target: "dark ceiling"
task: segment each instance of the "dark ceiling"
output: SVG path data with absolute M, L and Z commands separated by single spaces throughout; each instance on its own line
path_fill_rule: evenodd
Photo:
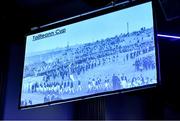
M 11 2 L 9 1 L 5 1 L 1 3 L 0 12 L 1 12 L 1 16 L 0 20 L 2 25 L 1 24 L 1 28 L 3 28 L 3 32 L 9 32 L 9 29 L 11 29 L 12 35 L 21 36 L 26 33 L 33 27 L 42 25 L 46 24 L 66 18 L 70 17 L 100 8 L 104 6 L 109 4 L 112 0 L 59 0 L 11 0 Z M 168 4 L 172 2 L 169 1 L 171 1 L 178 6 L 180 0 L 161 0 L 154 0 L 156 4 L 155 5 L 155 11 L 157 16 L 157 20 L 158 32 L 161 33 L 166 33 L 179 34 L 180 22 L 179 18 L 173 19 L 170 21 L 166 21 L 165 17 L 162 10 L 166 10 L 167 11 L 168 7 L 172 8 L 173 4 Z M 175 11 L 179 16 L 180 12 L 179 13 L 177 9 L 178 8 L 177 6 L 175 10 L 171 9 L 170 8 L 168 12 L 171 13 Z M 160 1 L 165 9 L 162 9 L 162 5 L 161 8 L 159 2 Z M 125 0 L 113 0 L 116 2 L 120 2 Z M 167 5 L 167 4 L 172 5 L 167 7 Z

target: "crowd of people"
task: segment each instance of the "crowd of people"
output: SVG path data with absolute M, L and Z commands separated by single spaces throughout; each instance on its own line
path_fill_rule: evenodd
M 143 76 L 142 74 L 136 76 L 130 77 L 129 77 L 123 73 L 121 75 L 119 74 L 116 75 L 116 74 L 105 76 L 107 77 L 101 77 L 89 79 L 88 83 L 88 87 L 84 87 L 84 86 L 80 84 L 80 81 L 78 81 L 78 86 L 74 86 L 76 82 L 72 82 L 58 83 L 50 83 L 48 84 L 44 83 L 44 86 L 40 84 L 41 85 L 35 84 L 34 86 L 34 90 L 27 90 L 30 91 L 32 93 L 41 93 L 45 95 L 44 98 L 44 103 L 52 101 L 63 100 L 62 95 L 68 94 L 66 95 L 72 95 L 77 94 L 77 93 L 82 91 L 83 87 L 86 91 L 87 96 L 88 95 L 103 92 L 108 91 L 112 91 L 122 89 L 133 88 L 149 84 L 153 84 L 157 81 L 156 80 L 147 76 Z M 21 105 L 32 105 L 32 100 L 29 99 L 21 102 Z M 80 94 L 79 96 L 81 96 Z
M 150 55 L 150 56 L 139 58 L 136 59 L 134 64 L 136 71 L 140 71 L 143 72 L 141 71 L 146 70 L 155 69 L 156 68 L 155 57 L 154 55 Z
M 33 64 L 25 65 L 24 72 L 24 79 L 28 77 L 42 77 L 42 81 L 37 80 L 36 82 L 26 83 L 25 87 L 24 92 L 33 93 L 41 93 L 45 95 L 44 102 L 49 102 L 50 100 L 54 100 L 61 99 L 63 94 L 73 94 L 79 92 L 81 92 L 83 88 L 87 88 L 87 93 L 102 92 L 108 90 L 113 90 L 134 87 L 144 85 L 149 82 L 154 80 L 148 77 L 139 76 L 130 78 L 128 79 L 123 73 L 123 76 L 118 75 L 114 74 L 110 75 L 103 75 L 103 78 L 100 77 L 96 78 L 89 78 L 83 81 L 87 81 L 87 87 L 84 86 L 80 80 L 76 78 L 81 75 L 85 75 L 86 72 L 91 71 L 95 68 L 100 67 L 107 65 L 111 63 L 126 62 L 134 59 L 134 70 L 137 71 L 147 70 L 151 68 L 154 69 L 155 65 L 154 55 L 150 56 L 140 57 L 154 50 L 153 30 L 152 28 L 146 29 L 144 28 L 139 31 L 128 34 L 123 34 L 110 38 L 99 40 L 95 42 L 83 44 L 78 46 L 79 47 L 68 46 L 61 50 L 60 55 L 56 54 L 51 60 L 50 62 L 44 60 L 41 62 L 34 62 Z M 53 53 L 48 55 L 53 56 Z M 58 79 L 60 81 L 54 81 Z
M 55 79 L 58 75 L 59 76 L 64 80 L 65 76 L 66 77 L 71 73 L 75 73 L 78 75 L 90 69 L 92 69 L 98 66 L 104 65 L 106 63 L 113 62 L 117 59 L 120 59 L 121 53 L 124 53 L 131 52 L 126 55 L 126 60 L 134 58 L 142 54 L 144 54 L 150 51 L 154 50 L 154 43 L 153 38 L 148 37 L 149 41 L 143 41 L 143 38 L 145 38 L 151 34 L 152 34 L 150 30 L 143 30 L 148 32 L 143 36 L 140 35 L 145 33 L 141 32 L 133 33 L 136 35 L 132 35 L 130 36 L 134 36 L 134 40 L 130 43 L 124 40 L 129 37 L 127 36 L 129 35 L 124 36 L 126 35 L 117 36 L 92 43 L 87 43 L 83 45 L 81 45 L 77 48 L 68 48 L 63 50 L 64 54 L 62 52 L 63 58 L 57 57 L 53 62 L 49 63 L 45 61 L 28 65 L 25 66 L 24 73 L 24 78 L 30 76 L 44 76 L 44 80 L 47 81 L 51 78 Z M 137 34 L 140 34 L 138 38 Z M 139 41 L 140 37 L 142 40 Z

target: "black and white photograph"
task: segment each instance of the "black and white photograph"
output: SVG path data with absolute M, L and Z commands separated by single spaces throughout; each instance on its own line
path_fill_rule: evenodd
M 157 83 L 156 61 L 154 33 L 151 3 L 146 3 L 141 5 L 119 11 L 114 12 L 75 23 L 39 33 L 27 36 L 26 48 L 23 77 L 21 99 L 21 106 L 26 106 L 45 103 L 53 101 L 58 101 L 76 98 L 84 96 L 89 96 L 96 94 L 144 86 Z M 137 15 L 133 13 L 137 11 L 143 14 L 139 14 Z M 142 20 L 139 20 L 140 16 Z

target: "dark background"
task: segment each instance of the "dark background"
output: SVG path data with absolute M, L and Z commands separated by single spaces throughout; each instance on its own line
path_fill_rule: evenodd
M 63 104 L 26 110 L 18 110 L 18 106 L 19 94 L 21 82 L 22 66 L 24 54 L 24 35 L 30 31 L 30 28 L 39 26 L 77 15 L 100 8 L 109 4 L 111 0 L 96 0 L 13 0 L 5 1 L 0 3 L 0 49 L 1 47 L 0 56 L 0 119 L 14 119 L 18 120 L 23 119 L 59 119 L 69 120 L 78 119 L 105 119 L 109 120 L 118 119 L 180 119 L 179 87 L 180 81 L 179 75 L 180 49 L 180 40 L 174 39 L 156 38 L 159 44 L 161 76 L 161 82 L 160 86 L 153 88 L 105 97 L 98 98 Z M 157 21 L 157 33 L 180 35 L 180 20 L 179 16 L 180 12 L 180 0 L 154 0 L 154 4 Z M 123 0 L 113 0 L 119 2 Z

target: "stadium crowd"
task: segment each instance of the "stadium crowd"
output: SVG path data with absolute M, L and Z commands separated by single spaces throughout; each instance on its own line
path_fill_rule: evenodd
M 77 76 L 85 74 L 88 71 L 92 70 L 97 67 L 101 67 L 110 63 L 121 62 L 123 59 L 124 63 L 130 60 L 134 60 L 133 66 L 135 71 L 140 72 L 146 70 L 155 69 L 155 64 L 154 55 L 149 55 L 144 57 L 140 56 L 154 51 L 154 41 L 152 35 L 152 28 L 148 29 L 142 28 L 141 30 L 129 34 L 123 34 L 111 38 L 103 39 L 99 41 L 84 44 L 77 47 L 71 47 L 67 46 L 64 50 L 61 50 L 61 56 L 53 57 L 52 61 L 48 63 L 45 59 L 41 62 L 25 65 L 24 72 L 24 79 L 28 77 L 42 77 L 42 81 L 38 81 L 31 83 L 27 84 L 23 90 L 24 92 L 33 93 L 40 93 L 44 94 L 44 102 L 48 102 L 50 101 L 62 99 L 61 95 L 68 94 L 73 94 L 77 92 L 80 92 L 83 88 L 87 88 L 87 93 L 92 94 L 98 92 L 103 92 L 109 90 L 114 90 L 128 88 L 145 85 L 149 83 L 153 83 L 154 79 L 140 75 L 133 77 L 127 77 L 126 74 L 116 75 L 117 74 L 108 75 L 104 75 L 101 77 L 94 77 L 84 80 L 88 82 L 88 87 L 84 87 L 81 81 L 74 79 L 76 75 Z M 32 105 L 32 100 L 26 101 L 22 100 L 22 105 Z M 61 79 L 58 81 L 53 81 L 57 79 Z

